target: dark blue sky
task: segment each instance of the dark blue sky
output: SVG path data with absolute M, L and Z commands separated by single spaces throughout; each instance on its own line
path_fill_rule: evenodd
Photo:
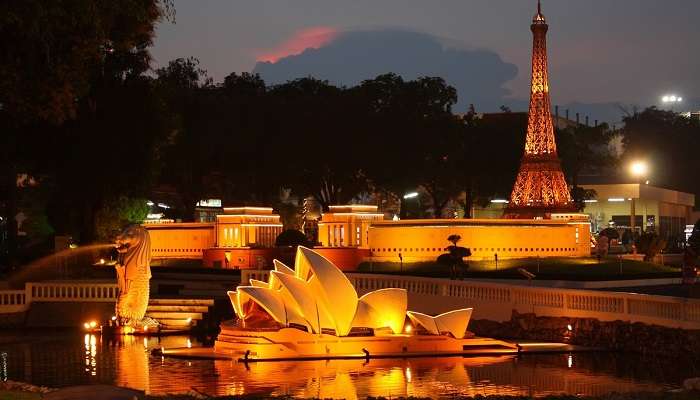
M 192 1 L 176 0 L 177 15 L 175 24 L 164 23 L 159 27 L 153 54 L 158 66 L 176 57 L 196 56 L 216 81 L 232 71 L 252 71 L 259 60 L 278 58 L 299 53 L 306 44 L 322 48 L 355 31 L 403 31 L 423 33 L 425 38 L 436 38 L 447 47 L 479 55 L 491 53 L 500 57 L 505 69 L 512 64 L 517 68 L 513 78 L 504 82 L 505 98 L 512 98 L 515 104 L 527 97 L 530 65 L 531 38 L 529 26 L 535 7 L 535 0 L 204 0 Z M 700 0 L 543 0 L 543 11 L 550 25 L 549 43 L 552 96 L 555 104 L 616 102 L 645 105 L 655 103 L 663 93 L 674 92 L 689 100 L 700 97 L 700 56 L 698 52 Z M 430 65 L 429 59 L 415 68 L 428 74 L 440 69 Z M 475 93 L 487 89 L 474 87 L 469 97 L 489 97 L 484 93 Z M 405 52 L 411 52 L 410 41 L 402 46 Z M 373 63 L 373 59 L 347 61 Z M 417 52 L 422 42 L 417 40 Z

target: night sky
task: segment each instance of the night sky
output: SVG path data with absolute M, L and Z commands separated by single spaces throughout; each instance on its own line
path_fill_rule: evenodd
M 531 42 L 529 25 L 536 6 L 535 0 L 292 0 L 208 0 L 190 1 L 176 0 L 176 24 L 165 22 L 160 25 L 153 52 L 156 67 L 176 57 L 196 56 L 216 81 L 229 73 L 256 70 L 270 83 L 298 77 L 300 73 L 330 80 L 334 83 L 350 85 L 373 74 L 394 71 L 408 77 L 440 74 L 459 89 L 460 108 L 471 101 L 489 110 L 501 103 L 521 109 L 528 94 Z M 593 108 L 613 102 L 643 106 L 656 103 L 662 94 L 674 92 L 686 98 L 686 107 L 696 107 L 699 89 L 700 55 L 698 51 L 700 0 L 543 0 L 543 11 L 550 25 L 549 43 L 552 95 L 554 104 L 582 103 Z M 488 84 L 474 85 L 481 80 L 477 76 L 458 82 L 460 75 L 484 73 Z M 382 47 L 388 49 L 384 58 L 377 56 L 376 50 L 362 51 L 368 46 Z M 438 43 L 449 51 L 439 54 L 431 43 Z M 308 47 L 320 49 L 301 54 Z M 263 61 L 272 62 L 272 66 L 258 63 Z

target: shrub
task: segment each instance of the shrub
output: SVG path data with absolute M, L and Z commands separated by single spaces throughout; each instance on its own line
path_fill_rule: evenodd
M 275 246 L 280 247 L 295 246 L 293 247 L 300 246 L 311 247 L 313 246 L 309 241 L 305 234 L 298 230 L 294 230 L 290 229 L 284 231 L 278 235 L 275 241 Z
M 644 255 L 644 261 L 651 261 L 659 252 L 665 248 L 666 244 L 666 240 L 662 238 L 657 234 L 652 232 L 644 232 L 638 239 L 636 243 L 637 250 Z

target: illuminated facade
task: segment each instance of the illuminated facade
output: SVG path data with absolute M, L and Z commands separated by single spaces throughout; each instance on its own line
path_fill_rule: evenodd
M 152 246 L 152 256 L 158 265 L 158 261 L 173 259 L 202 259 L 205 267 L 236 268 L 261 268 L 270 267 L 273 255 L 267 250 L 274 247 L 276 237 L 283 231 L 279 215 L 273 213 L 272 207 L 225 207 L 222 214 L 216 215 L 215 222 L 195 223 L 153 223 L 143 224 L 150 234 Z
M 338 205 L 329 207 L 329 212 L 322 214 L 321 222 L 318 223 L 319 231 L 318 239 L 322 246 L 329 247 L 350 247 L 369 248 L 369 240 L 368 233 L 370 225 L 374 222 L 384 220 L 384 214 L 377 212 L 378 207 L 371 205 Z
M 461 236 L 460 245 L 470 248 L 473 260 L 506 259 L 536 257 L 584 257 L 590 255 L 590 226 L 587 220 L 577 220 L 563 214 L 560 220 L 555 214 L 553 219 L 547 220 L 488 219 L 478 220 L 451 219 L 439 220 L 414 220 L 388 221 L 373 223 L 369 230 L 370 256 L 372 261 L 410 262 L 433 261 L 446 252 L 445 248 L 450 244 L 447 240 L 448 236 L 456 234 Z
M 216 215 L 216 243 L 218 248 L 263 247 L 273 247 L 277 236 L 282 232 L 283 225 L 281 224 L 279 215 L 273 213 L 273 209 L 266 207 L 224 207 L 224 214 Z
M 572 199 L 562 171 L 557 151 L 551 113 L 547 61 L 546 36 L 548 26 L 538 1 L 538 9 L 531 26 L 533 37 L 531 91 L 525 149 L 521 164 L 512 192 L 510 202 L 504 215 L 508 218 L 543 218 L 552 213 L 572 211 Z
M 447 237 L 456 233 L 462 237 L 461 245 L 472 249 L 472 260 L 505 259 L 535 257 L 581 257 L 590 255 L 590 225 L 587 218 L 581 219 L 582 214 L 550 214 L 547 220 L 489 219 L 437 219 L 389 221 L 371 205 L 330 206 L 330 212 L 324 213 L 319 226 L 320 246 L 315 249 L 344 270 L 354 270 L 361 261 L 435 261 L 449 244 Z M 146 225 L 153 242 L 153 258 L 158 259 L 202 259 L 204 267 L 240 269 L 260 269 L 271 268 L 273 258 L 281 256 L 281 249 L 274 248 L 275 238 L 283 229 L 278 217 L 271 208 L 255 207 L 224 208 L 225 214 L 218 215 L 215 223 L 175 223 Z

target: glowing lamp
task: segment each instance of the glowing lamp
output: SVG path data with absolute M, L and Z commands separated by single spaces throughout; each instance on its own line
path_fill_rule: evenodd
M 404 330 L 406 334 L 410 334 L 412 331 L 412 326 L 409 324 L 407 324 L 404 329 Z
M 92 321 L 89 323 L 89 327 L 91 328 L 95 328 L 97 324 L 96 321 Z
M 90 329 L 90 323 L 86 322 L 84 324 L 84 328 L 86 329 Z
M 643 161 L 634 161 L 630 166 L 630 172 L 635 176 L 643 176 L 647 174 L 648 172 L 648 165 Z

